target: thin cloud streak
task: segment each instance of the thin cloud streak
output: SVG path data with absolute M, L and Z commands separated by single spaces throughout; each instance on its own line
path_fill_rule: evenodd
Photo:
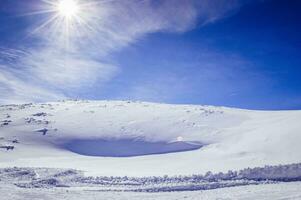
M 19 72 L 13 71 L 9 71 L 5 68 L 7 67 L 0 66 L 0 81 L 1 85 L 0 88 L 0 93 L 3 95 L 0 95 L 0 102 L 5 104 L 18 103 L 28 102 L 35 101 L 43 101 L 48 100 L 48 101 L 61 99 L 67 97 L 62 94 L 56 91 L 52 91 L 43 87 L 41 87 L 37 85 L 24 80 L 21 78 L 17 77 L 18 73 Z

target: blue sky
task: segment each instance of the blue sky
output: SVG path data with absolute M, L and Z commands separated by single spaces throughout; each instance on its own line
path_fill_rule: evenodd
M 56 11 L 40 14 L 40 12 L 48 9 L 45 2 L 37 0 L 22 1 L 18 0 L 0 0 L 0 102 L 5 103 L 37 101 L 49 101 L 66 98 L 97 99 L 124 99 L 172 103 L 219 105 L 252 109 L 301 109 L 301 103 L 301 41 L 300 14 L 301 2 L 297 0 L 268 0 L 264 1 L 222 0 L 176 0 L 142 1 L 138 0 L 118 1 L 98 1 L 90 7 L 84 7 L 78 15 L 86 23 L 78 23 L 70 20 L 68 35 L 64 32 L 66 28 L 60 16 L 50 23 L 42 25 L 54 15 Z

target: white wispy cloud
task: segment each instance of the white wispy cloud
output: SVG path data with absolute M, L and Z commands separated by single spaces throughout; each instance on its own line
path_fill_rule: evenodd
M 24 80 L 19 72 L 12 70 L 8 70 L 6 66 L 5 67 L 0 65 L 0 84 L 1 82 L 0 89 L 0 102 L 5 104 L 18 103 L 28 102 L 35 101 L 43 101 L 48 100 L 48 101 L 61 99 L 66 97 L 62 94 L 56 91 L 54 91 L 30 82 L 30 80 Z
M 97 61 L 92 58 L 85 57 L 84 55 L 74 54 L 66 54 L 60 51 L 55 51 L 52 49 L 44 49 L 40 50 L 31 50 L 30 55 L 22 59 L 23 65 L 27 67 L 26 72 L 36 77 L 41 82 L 42 80 L 45 84 L 49 84 L 58 89 L 62 88 L 69 89 L 77 89 L 83 86 L 88 86 L 92 84 L 97 80 L 101 80 L 105 82 L 109 80 L 118 72 L 118 68 L 116 66 L 99 61 Z
M 68 30 L 66 30 L 66 23 L 60 19 L 51 20 L 51 16 L 49 16 L 49 21 L 39 21 L 39 16 L 37 15 L 37 24 L 30 26 L 28 33 L 33 37 L 39 41 L 36 47 L 25 48 L 24 51 L 8 49 L 0 49 L 0 57 L 4 58 L 3 63 L 10 66 L 1 67 L 0 74 L 0 90 L 2 94 L 0 98 L 1 102 L 11 99 L 17 99 L 21 101 L 42 100 L 64 97 L 64 93 L 83 87 L 91 87 L 95 82 L 104 84 L 111 80 L 116 74 L 120 72 L 120 67 L 108 59 L 108 55 L 134 43 L 147 34 L 158 32 L 170 32 L 181 33 L 193 29 L 197 24 L 202 25 L 214 22 L 240 6 L 243 1 L 235 0 L 132 0 L 83 1 L 87 6 L 83 6 L 80 18 L 68 24 Z M 14 70 L 7 70 L 14 67 Z

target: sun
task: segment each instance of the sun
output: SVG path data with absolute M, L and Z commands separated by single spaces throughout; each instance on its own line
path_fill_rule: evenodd
M 60 15 L 66 18 L 70 18 L 74 17 L 78 14 L 79 10 L 79 6 L 76 0 L 61 0 L 58 2 L 57 9 Z
M 64 44 L 66 49 L 71 49 L 74 45 L 78 38 L 81 38 L 85 36 L 90 36 L 98 31 L 98 23 L 95 19 L 99 20 L 103 15 L 101 11 L 103 10 L 102 5 L 103 0 L 39 0 L 41 4 L 39 5 L 40 9 L 30 13 L 26 13 L 26 15 L 43 15 L 46 17 L 41 17 L 41 24 L 33 29 L 29 34 L 46 34 L 48 38 L 52 37 L 56 39 L 60 44 Z

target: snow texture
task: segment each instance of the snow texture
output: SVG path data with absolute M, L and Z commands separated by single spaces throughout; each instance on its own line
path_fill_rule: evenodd
M 133 177 L 123 176 L 125 177 L 103 176 L 98 177 L 86 176 L 85 177 L 83 172 L 71 169 L 68 170 L 52 168 L 6 168 L 0 169 L 0 183 L 11 184 L 21 188 L 42 188 L 65 187 L 98 187 L 98 190 L 107 191 L 155 192 L 185 191 L 204 190 L 245 185 L 255 185 L 271 183 L 288 182 L 301 181 L 301 164 L 292 164 L 290 165 L 268 166 L 260 168 L 248 168 L 238 171 L 229 171 L 225 173 L 220 172 L 215 174 L 208 172 L 204 175 L 178 176 L 169 176 Z
M 50 196 L 61 199 L 75 199 L 84 197 L 90 199 L 100 199 L 105 196 L 118 199 L 128 198 L 135 199 L 139 197 L 145 199 L 164 199 L 168 197 L 168 199 L 180 198 L 184 193 L 186 198 L 192 199 L 197 198 L 196 194 L 200 195 L 204 198 L 215 199 L 220 195 L 220 191 L 224 191 L 226 196 L 230 197 L 241 193 L 242 196 L 238 196 L 234 199 L 253 198 L 260 199 L 279 198 L 283 199 L 286 195 L 290 197 L 285 199 L 297 199 L 301 197 L 301 190 L 300 192 L 301 180 L 301 164 L 293 164 L 289 165 L 267 166 L 260 168 L 245 169 L 238 171 L 230 171 L 226 173 L 219 173 L 215 174 L 208 172 L 204 175 L 149 177 L 111 177 L 86 177 L 82 171 L 69 169 L 41 168 L 8 168 L 0 169 L 0 193 L 6 194 L 5 199 L 24 199 L 39 195 L 46 197 L 42 199 L 51 199 Z M 276 192 L 280 192 L 280 196 L 264 193 L 264 189 L 272 189 Z M 244 196 L 244 189 L 249 189 L 253 189 L 252 195 Z M 222 189 L 222 188 L 236 187 L 242 189 L 242 191 L 237 190 L 234 194 L 232 189 Z M 215 196 L 207 197 L 207 193 L 212 195 L 212 193 L 205 191 L 214 189 Z M 200 190 L 205 192 L 199 193 L 192 192 Z M 148 193 L 155 194 L 149 197 Z M 261 186 L 255 189 L 255 185 Z M 279 190 L 279 185 L 281 185 L 281 190 Z M 167 191 L 169 195 L 164 195 Z M 63 194 L 64 198 L 59 197 Z M 0 199 L 4 199 L 2 195 Z
M 66 101 L 38 104 L 0 105 L 0 193 L 4 194 L 0 199 L 185 199 L 301 199 L 300 185 L 301 177 L 301 123 L 301 111 L 255 111 L 221 107 L 190 105 L 174 105 L 126 101 L 93 101 L 70 100 Z
M 271 165 L 297 163 L 301 162 L 301 123 L 300 125 L 301 111 L 255 111 L 221 107 L 190 105 L 172 105 L 142 102 L 122 101 L 95 101 L 70 100 L 58 102 L 38 104 L 4 105 L 0 106 L 0 167 L 38 167 L 75 168 L 85 171 L 86 175 L 119 176 L 144 176 L 185 175 L 204 173 L 208 171 L 216 172 Z

